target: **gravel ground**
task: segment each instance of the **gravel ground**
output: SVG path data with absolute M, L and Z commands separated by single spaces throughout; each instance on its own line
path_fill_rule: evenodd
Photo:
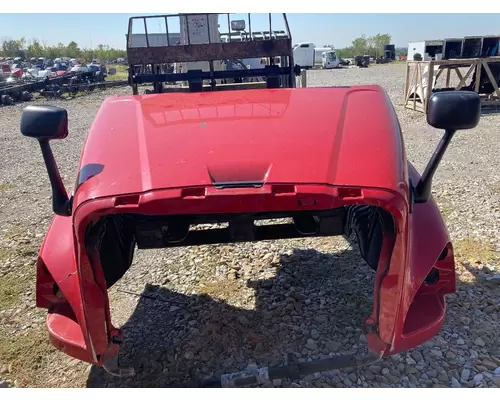
M 284 353 L 292 351 L 303 360 L 354 350 L 365 343 L 359 327 L 371 310 L 374 275 L 360 258 L 357 248 L 350 248 L 344 239 L 308 239 L 137 252 L 133 267 L 110 292 L 114 323 L 124 326 L 126 345 L 123 350 L 123 360 L 133 364 L 137 373 L 134 378 L 113 378 L 103 371 L 68 358 L 41 345 L 47 340 L 42 334 L 40 355 L 30 354 L 33 332 L 43 332 L 44 312 L 34 308 L 32 265 L 39 245 L 51 219 L 50 188 L 38 146 L 18 133 L 22 105 L 0 109 L 0 217 L 1 223 L 0 276 L 5 287 L 14 272 L 30 283 L 18 290 L 22 303 L 9 302 L 0 307 L 0 337 L 7 335 L 15 345 L 11 348 L 3 344 L 7 359 L 3 361 L 0 346 L 0 380 L 19 386 L 156 386 L 188 384 L 193 377 L 208 377 L 242 369 L 250 363 L 276 365 L 282 363 Z M 376 365 L 308 376 L 299 381 L 277 380 L 271 386 L 297 387 L 500 387 L 500 342 L 498 338 L 500 302 L 500 286 L 495 278 L 498 273 L 500 175 L 498 166 L 500 147 L 495 128 L 500 122 L 499 115 L 484 115 L 477 129 L 457 133 L 436 176 L 434 190 L 460 258 L 457 294 L 448 296 L 448 312 L 444 328 L 435 338 L 410 352 L 394 356 Z M 381 84 L 388 92 L 399 116 L 410 161 L 421 171 L 439 140 L 440 133 L 426 125 L 424 115 L 403 109 L 404 65 L 385 65 L 367 68 L 308 72 L 308 86 L 363 84 Z M 68 101 L 51 102 L 68 108 L 71 132 L 66 140 L 54 144 L 54 151 L 66 185 L 73 185 L 82 143 L 102 100 L 109 94 L 130 93 L 129 88 L 118 88 Z M 2 291 L 5 297 L 16 290 L 10 287 Z

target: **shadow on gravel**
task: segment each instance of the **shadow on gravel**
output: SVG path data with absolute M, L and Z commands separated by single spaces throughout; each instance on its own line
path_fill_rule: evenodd
M 255 310 L 247 310 L 234 307 L 205 295 L 186 296 L 158 286 L 147 285 L 132 316 L 124 326 L 125 344 L 120 354 L 120 363 L 134 366 L 136 374 L 133 378 L 119 378 L 109 375 L 102 368 L 92 367 L 87 383 L 87 387 L 142 387 L 193 386 L 194 380 L 242 370 L 252 361 L 260 365 L 277 366 L 283 364 L 285 353 L 292 352 L 303 359 L 326 356 L 330 353 L 352 351 L 359 341 L 360 327 L 364 318 L 372 312 L 374 273 L 362 260 L 357 251 L 347 250 L 339 254 L 326 254 L 311 250 L 297 250 L 290 256 L 282 256 L 274 279 L 242 282 L 255 290 Z

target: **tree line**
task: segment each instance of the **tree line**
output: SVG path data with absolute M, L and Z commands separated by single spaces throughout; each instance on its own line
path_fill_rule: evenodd
M 99 44 L 95 49 L 85 48 L 80 48 L 76 42 L 72 41 L 65 45 L 61 43 L 51 46 L 36 39 L 27 40 L 23 37 L 19 39 L 5 39 L 1 40 L 0 57 L 22 57 L 26 59 L 33 57 L 44 57 L 53 59 L 59 57 L 82 58 L 86 60 L 96 59 L 105 60 L 113 60 L 126 57 L 126 50 L 116 49 L 104 44 Z M 335 49 L 341 58 L 352 58 L 358 55 L 369 55 L 375 57 L 380 57 L 384 55 L 384 46 L 391 43 L 392 38 L 390 34 L 377 34 L 373 36 L 363 35 L 353 40 L 351 46 L 341 49 Z M 332 45 L 326 45 L 324 47 L 335 47 Z
M 99 44 L 95 49 L 85 48 L 81 48 L 74 40 L 65 45 L 61 43 L 51 46 L 36 39 L 27 40 L 23 37 L 19 39 L 5 39 L 1 40 L 0 57 L 21 57 L 25 59 L 43 57 L 52 59 L 60 57 L 78 58 L 82 58 L 86 60 L 96 59 L 105 60 L 113 60 L 126 57 L 126 50 L 116 49 L 104 44 Z
M 386 33 L 387 34 L 377 34 L 373 36 L 369 36 L 363 35 L 353 40 L 351 45 L 347 47 L 339 49 L 335 49 L 338 55 L 343 58 L 353 58 L 356 56 L 365 55 L 369 55 L 376 58 L 384 56 L 384 46 L 390 44 L 391 44 L 392 36 Z M 335 48 L 333 45 L 325 45 L 325 47 L 330 47 Z

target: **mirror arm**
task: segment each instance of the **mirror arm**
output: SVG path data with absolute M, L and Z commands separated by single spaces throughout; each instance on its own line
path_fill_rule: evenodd
M 63 182 L 56 164 L 56 162 L 48 140 L 39 140 L 41 150 L 44 160 L 51 185 L 52 189 L 52 206 L 55 214 L 61 216 L 71 216 L 71 202 L 65 189 Z
M 454 130 L 446 130 L 426 167 L 415 189 L 415 196 L 414 203 L 423 203 L 429 200 L 430 196 L 431 196 L 432 182 L 434 175 L 451 140 L 456 131 Z

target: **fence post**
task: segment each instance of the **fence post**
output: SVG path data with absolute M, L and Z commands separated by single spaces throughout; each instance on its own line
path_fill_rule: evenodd
M 301 71 L 301 87 L 307 87 L 307 69 L 306 71 L 305 69 Z

